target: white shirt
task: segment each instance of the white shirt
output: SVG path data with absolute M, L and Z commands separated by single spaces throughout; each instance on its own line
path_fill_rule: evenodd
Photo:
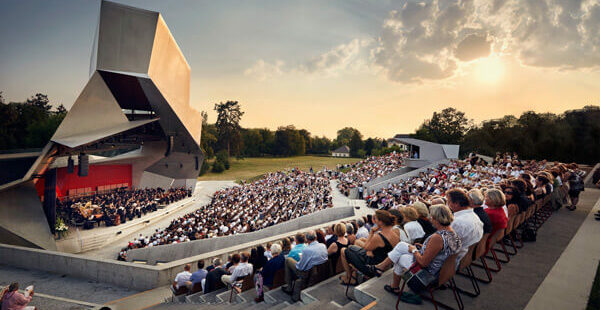
M 393 229 L 394 229 L 399 231 L 400 241 L 408 243 L 411 243 L 411 241 L 410 237 L 406 231 L 401 227 L 397 225 L 395 225 Z
M 175 278 L 174 282 L 176 282 L 176 288 L 178 289 L 183 286 L 185 286 L 185 282 L 189 281 L 192 274 L 191 273 L 187 271 L 183 271 L 183 272 L 178 273 Z
M 240 262 L 240 263 L 236 266 L 231 275 L 231 282 L 239 280 L 253 272 L 253 268 L 252 264 Z
M 421 225 L 416 221 L 412 221 L 404 224 L 404 228 L 406 232 L 410 238 L 410 242 L 411 244 L 417 239 L 421 238 L 425 236 L 425 233 Z
M 369 236 L 369 232 L 366 227 L 363 226 L 359 228 L 356 233 L 356 237 L 357 239 L 362 238 L 368 238 Z
M 454 213 L 454 219 L 451 225 L 452 228 L 461 240 L 462 244 L 457 256 L 457 265 L 467 252 L 470 246 L 480 241 L 483 234 L 483 224 L 475 212 L 470 208 Z

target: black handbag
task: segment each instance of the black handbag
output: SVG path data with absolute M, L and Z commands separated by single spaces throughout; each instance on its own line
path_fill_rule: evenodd
M 432 283 L 436 280 L 435 276 L 430 273 L 426 270 L 422 268 L 419 264 L 415 262 L 403 275 L 403 280 L 404 278 L 406 284 L 413 292 L 418 293 L 422 291 L 428 287 Z

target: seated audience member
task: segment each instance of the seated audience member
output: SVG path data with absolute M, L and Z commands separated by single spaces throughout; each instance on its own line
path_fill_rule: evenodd
M 485 196 L 485 203 L 487 207 L 485 210 L 489 217 L 492 224 L 492 231 L 488 240 L 498 231 L 506 228 L 508 219 L 506 214 L 503 208 L 506 204 L 506 200 L 504 194 L 498 189 L 493 188 L 486 191 Z
M 355 243 L 357 238 L 355 234 L 354 226 L 350 223 L 347 223 L 346 226 L 346 237 L 351 245 Z
M 327 253 L 327 249 L 324 244 L 318 243 L 314 231 L 310 231 L 306 233 L 306 239 L 310 244 L 304 248 L 302 252 L 301 258 L 298 262 L 293 257 L 288 257 L 285 262 L 285 279 L 286 285 L 282 286 L 282 291 L 292 295 L 292 300 L 295 302 L 300 299 L 300 291 L 305 287 L 308 282 L 311 268 L 326 262 L 328 258 Z M 294 285 L 294 291 L 292 291 L 292 283 L 295 278 L 299 278 L 300 284 Z
M 186 264 L 183 271 L 177 274 L 175 278 L 173 283 L 173 287 L 176 291 L 181 289 L 180 288 L 186 287 L 189 284 L 190 278 L 192 274 L 190 272 L 191 268 L 191 264 Z
M 484 197 L 479 189 L 471 189 L 468 193 L 471 200 L 473 210 L 483 224 L 483 234 L 489 233 L 488 234 L 492 232 L 492 224 L 489 217 L 482 206 L 484 202 Z
M 205 264 L 203 260 L 199 260 L 197 264 L 198 270 L 192 273 L 189 281 L 191 282 L 191 287 L 189 288 L 193 288 L 195 284 L 201 284 L 202 282 L 205 278 L 208 272 L 204 268 Z
M 352 285 L 357 283 L 354 276 L 354 269 L 358 270 L 362 273 L 370 277 L 374 276 L 371 270 L 367 269 L 367 265 L 374 265 L 379 263 L 387 257 L 387 253 L 392 250 L 395 245 L 399 242 L 399 237 L 393 229 L 394 217 L 388 211 L 380 210 L 376 210 L 374 218 L 375 225 L 371 230 L 369 236 L 362 246 L 353 245 L 343 249 L 341 253 L 342 261 L 345 271 L 344 275 L 340 277 L 341 284 L 348 285 Z
M 255 280 L 255 285 L 257 292 L 257 296 L 255 300 L 257 303 L 264 301 L 264 287 L 272 288 L 275 274 L 277 271 L 283 269 L 285 264 L 285 257 L 281 253 L 281 246 L 276 243 L 271 246 L 272 259 L 266 262 L 261 271 L 256 273 Z
M 326 234 L 325 238 L 326 240 L 326 244 L 325 242 L 327 249 L 336 239 L 336 237 L 334 232 L 334 228 L 336 224 L 332 224 L 326 228 Z
M 399 285 L 402 274 L 415 263 L 419 264 L 423 269 L 431 274 L 435 278 L 439 277 L 439 272 L 446 259 L 450 256 L 457 253 L 461 247 L 461 241 L 457 234 L 453 231 L 451 226 L 453 219 L 453 215 L 451 211 L 447 206 L 441 205 L 434 205 L 430 207 L 431 220 L 432 224 L 436 227 L 437 231 L 426 239 L 421 248 L 402 242 L 398 243 L 383 262 L 375 266 L 369 266 L 369 269 L 378 276 L 392 265 L 394 266 L 393 277 L 391 285 L 387 285 L 383 288 L 394 294 L 399 294 Z
M 241 280 L 245 277 L 253 273 L 253 268 L 252 264 L 248 263 L 249 258 L 251 253 L 246 252 L 242 252 L 238 257 L 240 262 L 229 268 L 233 268 L 230 275 L 224 275 L 220 278 L 224 284 L 230 286 L 234 286 L 235 282 Z
M 415 208 L 411 206 L 409 206 L 400 209 L 405 219 L 404 228 L 410 237 L 411 239 L 411 243 L 418 241 L 425 237 L 425 232 L 422 227 L 417 220 L 419 217 L 417 212 Z
M 427 207 L 424 202 L 418 201 L 412 205 L 416 210 L 418 214 L 419 218 L 418 217 L 417 221 L 421 226 L 423 229 L 425 233 L 425 238 L 434 233 L 436 230 L 435 228 L 429 220 L 429 211 Z
M 268 260 L 272 259 L 272 254 L 270 248 L 271 250 L 272 242 L 268 242 L 266 246 L 266 250 L 264 254 L 264 255 L 267 259 Z
M 395 219 L 394 231 L 399 235 L 400 241 L 405 241 L 403 242 L 411 243 L 411 241 L 410 237 L 406 231 L 404 229 L 404 218 L 403 214 L 399 209 L 395 208 L 389 210 L 390 213 Z
M 280 255 L 285 256 L 289 255 L 289 254 L 291 250 L 291 243 L 288 238 L 285 238 L 281 240 L 281 246 L 282 250 Z
M 452 229 L 461 240 L 461 246 L 457 256 L 457 265 L 468 251 L 470 246 L 479 242 L 483 235 L 483 224 L 472 208 L 470 208 L 471 203 L 467 194 L 463 189 L 455 188 L 446 192 L 447 204 L 453 214 L 454 219 L 451 225 Z
M 204 281 L 203 289 L 203 293 L 206 294 L 216 290 L 224 286 L 221 280 L 222 276 L 228 274 L 222 265 L 222 262 L 220 258 L 213 259 L 213 264 L 214 268 L 209 272 L 208 272 Z
M 358 227 L 359 227 L 356 233 L 356 237 L 357 239 L 366 238 L 364 239 L 368 238 L 369 232 L 369 230 L 365 227 L 365 223 L 363 219 L 358 219 L 357 222 Z
M 27 306 L 31 301 L 35 291 L 31 290 L 28 297 L 18 292 L 19 287 L 19 283 L 11 283 L 6 291 L 6 292 L 0 301 L 2 310 L 36 310 L 36 307 L 32 306 Z
M 346 227 L 343 223 L 335 224 L 335 233 L 337 237 L 335 242 L 330 245 L 327 250 L 328 254 L 333 266 L 335 267 L 340 256 L 341 250 L 349 245 L 349 240 L 345 237 L 346 233 Z
M 320 229 L 316 229 L 315 232 L 317 238 L 317 242 L 324 244 L 326 244 L 325 233 Z
M 296 245 L 292 247 L 292 249 L 287 256 L 297 261 L 301 260 L 300 259 L 300 255 L 305 247 L 306 246 L 305 241 L 305 237 L 303 234 L 299 233 L 294 237 Z
M 515 188 L 516 203 L 519 207 L 519 212 L 522 213 L 526 212 L 533 203 L 526 195 L 527 185 L 524 180 L 520 179 L 512 179 L 508 182 Z

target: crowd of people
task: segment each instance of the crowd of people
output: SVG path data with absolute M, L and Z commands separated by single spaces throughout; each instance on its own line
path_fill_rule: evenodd
M 484 235 L 488 236 L 487 247 L 498 233 L 506 229 L 510 218 L 529 211 L 535 200 L 553 196 L 565 182 L 568 186 L 568 201 L 557 202 L 570 208 L 575 208 L 581 188 L 583 173 L 575 164 L 565 164 L 542 161 L 523 161 L 513 154 L 498 155 L 493 163 L 488 163 L 475 156 L 462 160 L 455 160 L 398 185 L 393 185 L 366 199 L 373 201 L 371 205 L 378 208 L 374 214 L 356 220 L 346 221 L 254 248 L 250 252 L 231 255 L 224 267 L 217 257 L 211 266 L 201 273 L 203 277 L 184 281 L 175 281 L 179 286 L 200 283 L 204 294 L 222 287 L 240 287 L 242 279 L 252 276 L 257 293 L 256 302 L 262 301 L 265 290 L 273 288 L 277 271 L 284 274 L 282 290 L 292 295 L 294 301 L 299 299 L 300 291 L 307 283 L 312 268 L 328 261 L 332 267 L 341 264 L 343 272 L 339 279 L 341 285 L 354 285 L 358 284 L 357 271 L 368 277 L 378 277 L 388 269 L 393 269 L 393 280 L 383 288 L 390 293 L 399 294 L 401 278 L 408 272 L 414 272 L 416 265 L 420 271 L 420 281 L 407 282 L 408 287 L 416 294 L 438 278 L 442 267 L 448 258 L 455 257 L 456 268 L 470 248 L 481 241 Z M 419 296 L 413 293 L 413 297 L 403 295 L 402 300 L 410 302 Z
M 253 182 L 228 188 L 215 192 L 210 203 L 180 218 L 174 219 L 167 228 L 160 230 L 149 236 L 142 236 L 132 241 L 119 254 L 119 259 L 125 259 L 127 250 L 137 248 L 184 242 L 220 236 L 224 236 L 254 231 L 306 215 L 333 206 L 332 202 L 330 182 L 332 171 L 326 169 L 314 172 L 306 172 L 296 169 L 265 174 L 263 178 Z
M 70 223 L 82 223 L 84 227 L 89 229 L 102 222 L 109 226 L 119 225 L 135 218 L 157 210 L 159 205 L 166 205 L 191 196 L 191 189 L 182 188 L 171 188 L 166 190 L 161 188 L 151 188 L 131 190 L 132 189 L 122 188 L 102 194 L 97 194 L 73 198 L 66 197 L 63 200 L 57 199 L 57 212 L 60 217 L 66 219 Z
M 394 151 L 394 152 L 385 155 L 377 156 L 371 156 L 363 160 L 353 164 L 340 165 L 337 169 L 341 171 L 337 177 L 339 181 L 338 188 L 342 193 L 348 196 L 352 188 L 358 188 L 359 197 L 361 200 L 365 184 L 374 179 L 385 175 L 403 167 L 403 159 L 408 155 L 405 153 L 398 153 Z

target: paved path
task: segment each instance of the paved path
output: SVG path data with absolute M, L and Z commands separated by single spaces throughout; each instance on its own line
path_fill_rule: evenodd
M 529 310 L 558 309 L 585 309 L 600 259 L 600 244 L 597 239 L 600 234 L 600 222 L 595 220 L 594 215 L 600 208 L 600 200 L 598 200 L 569 244 L 549 273 L 537 290 L 525 309 Z M 582 202 L 587 203 L 588 197 L 600 197 L 600 190 L 588 188 L 582 194 Z
M 195 201 L 176 211 L 171 213 L 160 220 L 151 225 L 149 225 L 143 229 L 131 234 L 125 235 L 117 240 L 106 245 L 101 248 L 83 253 L 82 255 L 92 256 L 97 258 L 112 259 L 116 259 L 118 252 L 127 245 L 127 242 L 137 237 L 141 234 L 145 236 L 154 233 L 158 229 L 163 229 L 170 225 L 171 221 L 195 210 L 209 203 L 214 192 L 221 189 L 238 185 L 232 181 L 198 181 L 194 195 Z

